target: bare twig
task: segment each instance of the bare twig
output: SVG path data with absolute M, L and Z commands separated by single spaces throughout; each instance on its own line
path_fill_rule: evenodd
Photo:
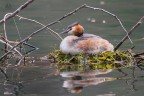
M 5 41 L 9 40 L 7 38 L 7 37 L 6 24 L 5 25 L 6 17 L 10 14 L 6 14 L 4 17 L 4 35 Z M 8 49 L 8 45 L 7 42 L 5 42 L 5 51 L 6 53 Z M 6 62 L 8 62 L 7 60 Z
M 144 55 L 144 52 L 140 52 L 142 53 L 138 53 L 134 55 L 134 57 L 141 56 L 139 55 Z
M 7 41 L 7 35 L 6 28 L 6 24 L 5 23 L 6 19 L 10 14 L 9 13 L 5 15 L 4 18 L 4 37 Z
M 23 17 L 19 15 L 15 15 L 20 18 L 19 19 L 19 20 L 23 19 L 26 20 L 37 23 L 38 24 L 44 27 L 46 27 L 45 25 L 35 20 L 24 17 Z M 53 33 L 56 34 L 62 41 L 62 38 L 58 33 L 51 29 L 52 28 L 47 27 L 48 30 Z M 54 36 L 55 36 L 55 35 L 54 34 Z M 57 37 L 56 36 L 56 38 L 57 38 Z
M 3 36 L 0 35 L 0 42 L 5 44 L 8 43 L 9 45 L 8 45 L 9 47 L 12 46 L 13 44 L 18 44 L 19 42 L 18 41 L 10 41 L 10 40 L 6 40 Z M 32 48 L 39 49 L 37 47 L 33 46 L 34 45 L 28 44 L 29 43 L 23 42 L 24 45 L 26 45 Z M 9 44 L 12 44 L 12 45 Z M 10 45 L 10 46 L 9 46 Z
M 128 35 L 129 35 L 138 27 L 141 25 L 144 20 L 144 16 L 132 27 L 128 33 L 129 34 L 125 36 L 116 46 L 114 49 L 116 51 L 124 42 L 128 37 Z
M 27 7 L 28 5 L 34 1 L 35 0 L 29 0 L 22 5 L 16 10 L 5 18 L 5 19 L 0 20 L 0 24 L 4 23 L 5 21 L 13 17 L 17 14 L 23 9 Z
M 86 5 L 86 8 L 89 8 L 95 10 L 99 10 L 104 12 L 108 14 L 113 16 L 119 23 L 123 29 L 126 33 L 126 34 L 128 37 L 131 43 L 133 44 L 133 43 L 129 36 L 127 31 L 123 25 L 120 19 L 114 14 L 106 10 L 101 8 L 97 8 L 89 6 Z
M 8 40 L 7 42 L 5 38 L 4 40 L 4 37 L 0 36 L 0 42 L 7 45 L 8 47 L 13 48 L 13 46 L 9 44 Z M 14 51 L 20 55 L 21 56 L 23 55 L 15 48 L 14 47 Z

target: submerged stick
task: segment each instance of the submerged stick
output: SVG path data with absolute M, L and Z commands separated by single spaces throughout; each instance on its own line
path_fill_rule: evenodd
M 0 24 L 4 23 L 5 21 L 13 17 L 17 14 L 23 9 L 27 7 L 28 5 L 34 1 L 35 0 L 29 0 L 26 2 L 17 9 L 15 11 L 9 15 L 4 19 L 0 20 Z
M 123 44 L 126 39 L 128 39 L 128 35 L 129 35 L 138 27 L 141 25 L 144 20 L 144 16 L 132 27 L 128 33 L 129 34 L 125 36 L 116 46 L 114 49 L 115 51 Z

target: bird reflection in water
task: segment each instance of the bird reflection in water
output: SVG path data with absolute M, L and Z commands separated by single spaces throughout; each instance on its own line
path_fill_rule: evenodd
M 78 94 L 78 93 L 82 92 L 83 89 L 88 86 L 92 85 L 96 85 L 106 82 L 116 80 L 116 78 L 108 77 L 95 77 L 98 75 L 107 74 L 111 72 L 113 70 L 110 69 L 106 70 L 97 70 L 93 71 L 79 72 L 74 71 L 76 72 L 63 72 L 60 74 L 62 77 L 66 77 L 68 79 L 64 81 L 63 86 L 65 88 L 72 93 Z

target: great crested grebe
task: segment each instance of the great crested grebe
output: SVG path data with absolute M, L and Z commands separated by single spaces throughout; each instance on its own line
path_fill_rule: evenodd
M 62 41 L 60 45 L 60 49 L 63 53 L 68 54 L 76 54 L 81 53 L 94 54 L 98 54 L 99 52 L 112 51 L 114 50 L 114 46 L 108 41 L 104 39 L 99 36 L 92 34 L 90 34 L 84 33 L 84 29 L 82 25 L 79 24 L 81 23 L 76 22 L 67 27 L 67 29 L 63 32 L 59 33 L 61 34 L 66 33 L 70 34 L 69 36 L 65 37 Z

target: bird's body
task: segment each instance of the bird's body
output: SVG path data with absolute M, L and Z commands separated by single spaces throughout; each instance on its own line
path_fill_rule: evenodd
M 68 33 L 72 34 L 72 35 L 65 37 L 62 41 L 60 45 L 60 49 L 63 53 L 68 54 L 77 54 L 81 53 L 94 54 L 98 54 L 99 52 L 112 51 L 113 51 L 114 48 L 112 44 L 108 41 L 104 39 L 99 36 L 92 34 L 84 34 L 83 31 L 84 30 L 82 26 L 78 23 L 74 23 L 76 24 L 72 24 L 74 25 L 70 27 L 70 30 L 68 26 L 68 30 L 62 33 L 64 33 L 68 32 Z

